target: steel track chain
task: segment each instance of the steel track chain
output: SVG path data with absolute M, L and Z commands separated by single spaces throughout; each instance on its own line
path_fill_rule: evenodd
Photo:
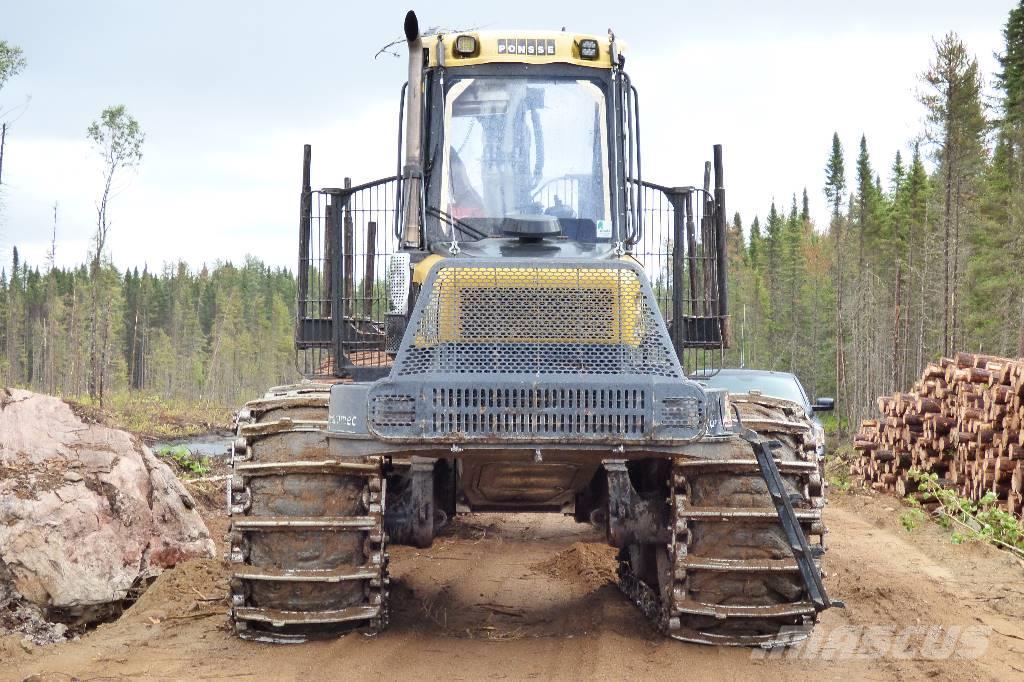
M 244 639 L 277 643 L 295 643 L 356 628 L 376 632 L 386 627 L 389 619 L 388 600 L 389 596 L 388 557 L 384 527 L 386 484 L 381 457 L 335 459 L 298 451 L 287 462 L 253 462 L 253 446 L 263 437 L 325 431 L 330 385 L 307 383 L 271 389 L 263 398 L 248 402 L 236 419 L 237 436 L 232 448 L 232 474 L 228 488 L 228 502 L 232 520 L 228 558 L 232 565 L 228 614 L 237 634 Z M 363 479 L 361 497 L 364 515 L 344 517 L 273 517 L 249 515 L 254 496 L 250 482 L 257 477 L 284 477 L 294 473 L 340 475 Z M 366 560 L 362 566 L 346 566 L 330 569 L 253 566 L 249 543 L 252 533 L 272 533 L 281 531 L 298 532 L 305 530 L 362 535 L 362 552 Z M 363 585 L 363 604 L 338 608 L 310 609 L 278 609 L 255 606 L 249 596 L 256 582 L 284 588 L 295 583 L 335 584 L 341 581 L 357 581 Z M 263 413 L 299 408 L 322 411 L 324 419 L 293 419 L 286 416 L 270 421 L 259 421 Z
M 741 561 L 692 556 L 693 535 L 690 527 L 697 518 L 702 523 L 771 523 L 776 513 L 774 509 L 723 509 L 717 512 L 689 506 L 691 483 L 704 473 L 723 471 L 723 462 L 676 459 L 673 463 L 669 487 L 670 541 L 666 547 L 671 575 L 660 574 L 661 585 L 656 589 L 634 574 L 628 558 L 619 559 L 619 588 L 662 633 L 672 638 L 701 644 L 772 647 L 789 645 L 808 637 L 818 615 L 811 606 L 802 600 L 764 607 L 704 604 L 693 600 L 689 580 L 695 571 L 706 570 L 726 571 L 733 570 L 751 574 L 796 571 L 796 564 L 783 560 Z M 824 530 L 819 517 L 824 503 L 818 467 L 802 463 L 786 468 L 788 476 L 797 476 L 804 501 L 800 510 L 802 520 L 819 539 L 815 547 L 819 556 L 824 552 Z M 768 634 L 754 627 L 744 633 L 743 625 L 765 620 L 778 623 L 778 631 Z M 733 469 L 758 472 L 756 459 L 730 463 Z M 729 634 L 706 630 L 700 625 L 712 617 L 718 629 Z M 804 461 L 813 461 L 814 453 L 799 452 Z

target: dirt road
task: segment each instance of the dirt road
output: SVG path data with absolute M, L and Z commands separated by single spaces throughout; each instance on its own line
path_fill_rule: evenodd
M 237 641 L 227 630 L 224 601 L 226 568 L 217 561 L 193 562 L 166 574 L 118 621 L 98 628 L 76 642 L 25 650 L 17 637 L 0 638 L 0 678 L 18 680 L 34 675 L 43 680 L 144 678 L 165 679 L 618 679 L 651 676 L 668 679 L 739 680 L 786 676 L 855 680 L 923 679 L 948 680 L 1024 679 L 1024 568 L 1019 561 L 984 545 L 951 545 L 945 533 L 931 523 L 908 534 L 899 526 L 892 498 L 836 495 L 828 508 L 830 550 L 825 561 L 830 592 L 849 606 L 825 613 L 813 639 L 803 646 L 781 652 L 702 647 L 660 638 L 611 583 L 613 556 L 593 530 L 553 515 L 463 517 L 427 550 L 396 548 L 392 554 L 394 612 L 390 629 L 374 638 L 354 633 L 340 639 L 297 646 L 274 646 Z

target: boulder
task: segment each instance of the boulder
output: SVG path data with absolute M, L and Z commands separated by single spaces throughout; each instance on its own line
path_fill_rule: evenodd
M 52 620 L 79 624 L 116 616 L 126 598 L 134 597 L 161 570 L 187 559 L 212 557 L 216 548 L 192 498 L 165 463 L 156 457 L 139 439 L 126 432 L 83 421 L 70 406 L 58 398 L 15 389 L 0 390 L 0 584 L 0 595 L 9 592 L 39 607 Z

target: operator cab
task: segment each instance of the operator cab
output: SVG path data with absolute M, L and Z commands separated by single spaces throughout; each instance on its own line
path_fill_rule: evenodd
M 424 219 L 425 248 L 436 253 L 450 254 L 454 242 L 464 255 L 515 255 L 527 247 L 531 254 L 599 257 L 612 251 L 616 242 L 623 241 L 624 186 L 626 182 L 625 155 L 614 147 L 614 130 L 623 136 L 623 116 L 615 116 L 625 98 L 620 94 L 622 58 L 612 62 L 613 40 L 559 33 L 532 31 L 526 39 L 487 31 L 428 40 L 423 131 Z

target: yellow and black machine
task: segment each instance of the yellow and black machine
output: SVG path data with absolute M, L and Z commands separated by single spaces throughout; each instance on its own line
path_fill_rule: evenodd
M 791 417 L 760 417 L 761 435 L 745 427 L 725 392 L 706 388 L 688 377 L 720 368 L 729 333 L 726 287 L 725 203 L 721 146 L 704 169 L 704 186 L 660 186 L 642 178 L 639 94 L 625 71 L 626 47 L 614 37 L 565 32 L 478 31 L 422 36 L 412 11 L 405 18 L 410 73 L 401 95 L 396 175 L 364 185 L 311 189 L 311 152 L 305 147 L 300 213 L 296 348 L 305 383 L 275 388 L 240 411 L 231 482 L 231 618 L 240 637 L 281 642 L 388 624 L 388 543 L 425 547 L 456 514 L 489 511 L 557 512 L 599 526 L 620 553 L 620 587 L 668 636 L 701 643 L 773 646 L 806 638 L 820 611 L 830 606 L 816 561 L 824 550 L 823 487 L 817 454 L 795 444 Z

